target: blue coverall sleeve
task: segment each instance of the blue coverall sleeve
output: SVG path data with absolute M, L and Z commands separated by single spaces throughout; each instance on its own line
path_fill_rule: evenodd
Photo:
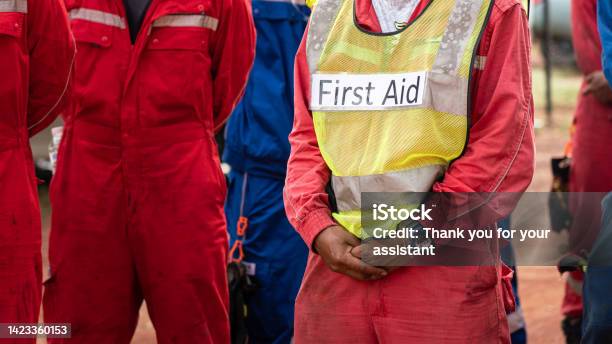
M 598 24 L 603 50 L 603 66 L 604 72 L 609 83 L 612 85 L 612 1 L 608 0 L 598 0 Z

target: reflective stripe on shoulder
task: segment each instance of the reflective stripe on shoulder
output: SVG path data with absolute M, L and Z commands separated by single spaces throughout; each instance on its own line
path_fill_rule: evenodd
M 82 20 L 105 25 L 115 27 L 122 29 L 126 29 L 125 19 L 120 16 L 115 14 L 92 9 L 82 8 L 78 8 L 70 11 L 69 16 L 70 20 Z
M 311 74 L 317 70 L 321 54 L 330 33 L 333 24 L 340 10 L 341 1 L 335 0 L 318 0 L 317 4 L 311 14 L 306 45 L 307 53 L 307 59 Z
M 178 14 L 173 15 L 167 15 L 162 17 L 158 19 L 153 23 L 153 27 L 198 27 L 207 28 L 216 31 L 218 26 L 218 19 L 213 17 L 202 14 L 192 15 Z
M 23 13 L 25 13 L 24 14 L 28 12 L 28 4 L 27 0 L 0 0 L 0 13 L 12 12 Z
M 484 70 L 485 68 L 486 63 L 487 59 L 487 56 L 485 56 L 477 55 L 475 59 L 474 66 L 475 69 L 480 70 Z
M 451 14 L 435 61 L 432 70 L 443 74 L 456 75 L 461 63 L 462 58 L 477 23 L 480 10 L 485 0 L 456 0 L 454 7 Z

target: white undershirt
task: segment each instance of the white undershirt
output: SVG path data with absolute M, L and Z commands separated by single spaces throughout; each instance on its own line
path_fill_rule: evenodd
M 383 33 L 387 33 L 396 31 L 404 27 L 412 15 L 420 0 L 372 0 L 372 4 L 374 8 Z

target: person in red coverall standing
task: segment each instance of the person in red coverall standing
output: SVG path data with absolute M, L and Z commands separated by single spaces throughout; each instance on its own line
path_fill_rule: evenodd
M 574 218 L 570 234 L 573 250 L 580 255 L 583 250 L 589 251 L 601 227 L 601 202 L 604 194 L 612 190 L 612 156 L 609 151 L 612 146 L 612 90 L 607 82 L 602 69 L 602 47 L 597 26 L 597 0 L 572 0 L 572 21 L 573 41 L 578 66 L 584 77 L 579 96 L 574 121 L 575 128 L 572 140 L 572 162 L 570 170 L 570 207 Z M 562 312 L 565 317 L 563 327 L 568 343 L 579 343 L 581 335 L 581 321 L 583 309 L 582 296 L 582 286 L 584 275 L 581 271 L 568 273 L 562 308 Z
M 385 186 L 386 174 L 371 176 L 339 175 L 331 171 L 346 162 L 359 164 L 364 170 L 381 159 L 363 159 L 357 154 L 347 159 L 333 153 L 338 146 L 349 156 L 352 150 L 372 149 L 389 143 L 367 140 L 397 115 L 397 126 L 418 124 L 421 119 L 445 108 L 469 116 L 469 135 L 462 154 L 429 183 L 418 187 L 435 192 L 523 192 L 532 180 L 534 162 L 533 104 L 531 90 L 530 37 L 527 16 L 519 0 L 497 0 L 490 2 L 482 33 L 473 43 L 474 59 L 466 66 L 471 80 L 457 79 L 454 59 L 461 55 L 434 57 L 434 68 L 426 74 L 432 79 L 440 74 L 447 74 L 431 83 L 432 93 L 422 101 L 434 110 L 420 111 L 419 107 L 407 108 L 405 115 L 378 103 L 372 97 L 369 105 L 349 94 L 350 113 L 335 103 L 329 87 L 311 98 L 311 91 L 326 85 L 323 81 L 312 86 L 311 80 L 331 75 L 350 83 L 364 78 L 342 79 L 349 69 L 380 70 L 382 75 L 369 75 L 367 81 L 385 80 L 395 65 L 390 63 L 377 66 L 373 61 L 402 63 L 401 57 L 426 65 L 432 55 L 418 56 L 417 49 L 436 52 L 466 41 L 461 38 L 454 40 L 453 35 L 461 36 L 470 30 L 455 28 L 456 23 L 473 17 L 474 6 L 472 1 L 403 1 L 355 0 L 353 21 L 352 6 L 341 6 L 334 20 L 335 3 L 325 0 L 319 0 L 315 6 L 308 30 L 296 57 L 295 120 L 290 139 L 292 148 L 284 194 L 288 218 L 311 249 L 304 279 L 296 302 L 295 343 L 510 343 L 505 311 L 513 307 L 506 302 L 502 280 L 506 277 L 499 266 L 477 267 L 406 267 L 391 271 L 367 265 L 352 254 L 360 244 L 359 238 L 340 225 L 333 207 L 342 207 L 338 199 L 355 192 L 342 186 L 361 187 L 374 178 L 374 189 Z M 457 98 L 444 93 L 458 91 L 458 87 L 440 88 L 440 95 L 432 89 L 451 78 L 471 89 L 465 100 L 472 105 L 467 112 L 463 106 L 452 106 Z M 451 39 L 439 49 L 420 48 L 441 41 L 437 36 L 428 37 L 428 31 L 447 16 L 446 6 L 458 11 L 456 18 L 451 15 L 448 26 L 453 30 L 442 34 L 442 40 Z M 396 139 L 378 155 L 407 144 L 401 141 L 411 137 L 432 137 L 409 132 L 411 127 L 405 127 L 400 135 L 375 136 Z M 406 51 L 394 51 L 413 33 L 420 44 L 408 44 Z M 420 178 L 394 179 L 395 184 L 408 184 Z M 363 133 L 355 135 L 351 121 L 358 121 Z M 333 25 L 316 19 L 330 15 Z M 438 57 L 450 63 L 437 68 Z M 405 190 L 378 190 L 386 192 L 415 190 L 409 185 Z M 381 52 L 374 50 L 379 44 L 387 49 Z M 356 53 L 355 49 L 371 49 L 366 53 Z M 369 110 L 368 105 L 375 106 L 380 113 Z M 411 169 L 390 174 L 413 173 Z M 427 155 L 428 146 L 419 153 Z
M 0 302 L 0 323 L 35 323 L 38 319 L 42 291 L 41 226 L 37 190 L 37 184 L 29 142 L 29 138 L 42 130 L 55 120 L 62 108 L 64 95 L 69 91 L 70 76 L 74 60 L 75 47 L 63 6 L 57 0 L 0 0 Z
M 223 208 L 226 188 L 214 136 L 226 120 L 243 92 L 254 57 L 255 35 L 250 6 L 245 0 L 153 0 L 147 3 L 128 1 L 65 0 L 78 50 L 74 90 L 64 117 L 65 127 L 60 145 L 57 169 L 50 191 L 53 212 L 49 254 L 51 273 L 44 296 L 45 321 L 51 323 L 70 323 L 72 327 L 71 343 L 129 343 L 135 329 L 141 304 L 145 300 L 160 343 L 229 343 L 228 295 L 226 271 L 228 238 Z M 64 342 L 59 338 L 50 343 Z

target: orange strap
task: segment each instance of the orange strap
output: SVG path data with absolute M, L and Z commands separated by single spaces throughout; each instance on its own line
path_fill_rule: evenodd
M 237 232 L 237 238 L 229 252 L 229 259 L 231 262 L 240 263 L 243 261 L 245 254 L 244 255 L 243 243 L 249 223 L 248 218 L 244 214 L 244 208 L 246 197 L 247 188 L 248 182 L 248 173 L 245 173 L 243 178 L 242 191 L 240 206 L 240 216 L 237 223 L 236 234 Z
M 237 227 L 236 232 L 239 237 L 234 243 L 229 253 L 230 260 L 236 263 L 240 263 L 243 261 L 244 257 L 243 240 L 245 235 L 248 228 L 248 218 L 241 216 L 237 223 Z
M 575 124 L 572 124 L 572 125 L 569 130 L 570 134 L 570 138 L 566 144 L 564 148 L 564 153 L 565 157 L 570 157 L 572 156 L 573 144 L 573 137 L 575 130 Z

